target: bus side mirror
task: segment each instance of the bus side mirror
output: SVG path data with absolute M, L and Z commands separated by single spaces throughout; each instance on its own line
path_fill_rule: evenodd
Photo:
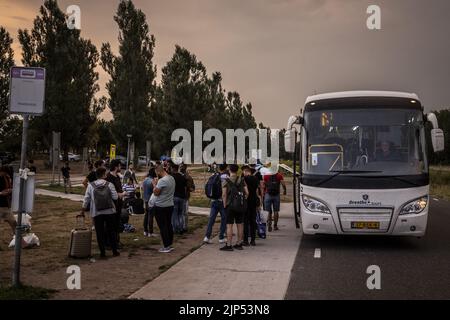
M 444 151 L 445 147 L 444 146 L 444 134 L 442 129 L 432 129 L 431 132 L 431 136 L 432 144 L 434 152 L 437 152 Z
M 444 144 L 444 134 L 442 129 L 439 129 L 437 118 L 435 114 L 434 113 L 430 113 L 428 114 L 427 115 L 427 120 L 432 124 L 433 128 L 431 131 L 431 136 L 432 144 L 434 152 L 439 152 L 444 150 L 445 149 Z
M 300 125 L 300 127 L 303 123 L 303 118 L 300 116 L 291 116 L 288 121 L 287 128 L 284 137 L 285 151 L 288 153 L 294 153 L 295 151 L 296 136 L 297 132 L 293 126 L 296 125 Z
M 288 153 L 294 153 L 295 151 L 295 136 L 296 134 L 295 129 L 289 129 L 291 130 L 286 130 L 284 137 L 284 139 L 285 151 Z

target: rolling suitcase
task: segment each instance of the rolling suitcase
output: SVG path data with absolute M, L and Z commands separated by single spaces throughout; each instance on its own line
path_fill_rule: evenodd
M 71 232 L 69 250 L 69 257 L 76 258 L 86 258 L 91 256 L 92 231 L 86 227 L 84 217 L 80 215 L 76 216 L 77 224 L 75 228 Z

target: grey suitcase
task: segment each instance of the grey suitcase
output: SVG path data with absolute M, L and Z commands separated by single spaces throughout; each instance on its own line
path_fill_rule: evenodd
M 80 215 L 76 217 L 77 221 L 77 225 L 71 232 L 69 248 L 69 257 L 76 258 L 86 258 L 91 256 L 92 231 L 86 227 L 85 222 L 83 216 Z

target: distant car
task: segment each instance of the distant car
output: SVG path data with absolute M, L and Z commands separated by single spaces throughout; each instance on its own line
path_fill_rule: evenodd
M 68 160 L 72 162 L 75 161 L 81 161 L 81 156 L 76 154 L 70 153 L 68 153 Z M 63 155 L 61 155 L 60 154 L 59 158 L 62 162 L 63 158 Z
M 119 160 L 121 164 L 122 168 L 125 168 L 126 167 L 126 163 L 127 159 L 126 157 L 120 155 L 116 155 L 115 159 Z M 110 162 L 110 158 L 108 157 L 105 158 L 105 163 L 106 167 L 109 167 Z
M 1 152 L 0 150 L 0 164 L 3 165 L 9 164 L 16 159 L 13 153 L 9 152 Z
M 147 161 L 147 157 L 145 156 L 139 156 L 138 159 L 138 165 L 141 166 L 147 166 L 149 161 Z

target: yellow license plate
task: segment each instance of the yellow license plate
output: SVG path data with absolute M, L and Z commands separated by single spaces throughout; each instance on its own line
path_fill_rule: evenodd
M 351 228 L 354 229 L 368 229 L 375 230 L 380 229 L 380 222 L 351 222 Z

